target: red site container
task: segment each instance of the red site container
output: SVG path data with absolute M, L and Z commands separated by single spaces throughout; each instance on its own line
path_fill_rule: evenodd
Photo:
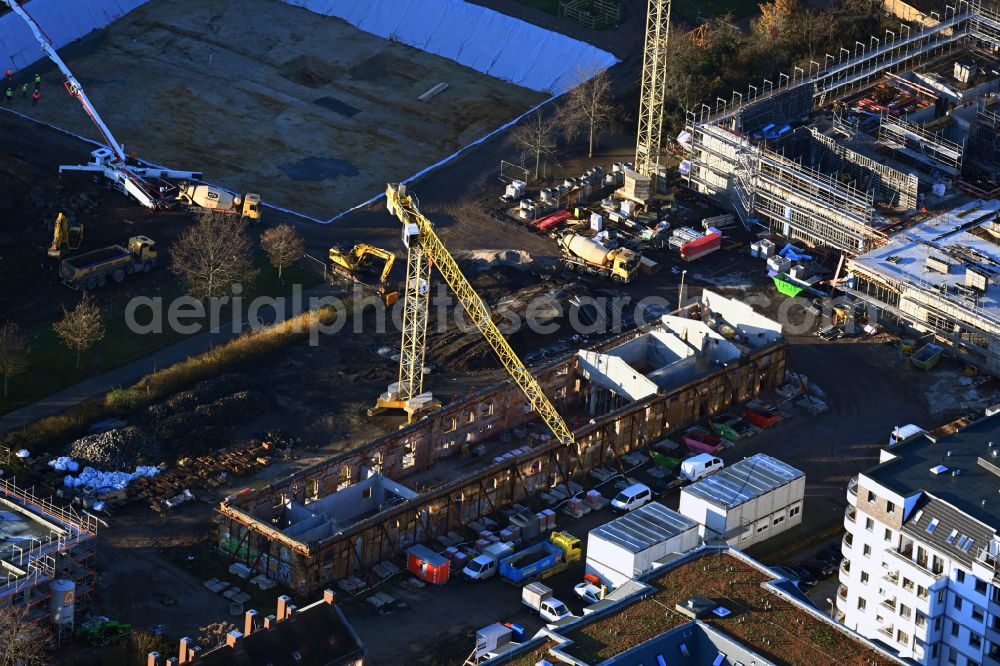
M 450 560 L 422 545 L 411 546 L 407 551 L 407 569 L 417 577 L 427 582 L 438 585 L 446 583 L 450 574 Z

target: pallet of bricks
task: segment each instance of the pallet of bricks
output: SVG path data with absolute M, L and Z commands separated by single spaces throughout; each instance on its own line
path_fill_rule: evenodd
M 240 477 L 249 475 L 271 463 L 277 450 L 271 442 L 264 442 L 253 446 L 231 451 L 225 450 L 193 458 L 185 458 L 178 461 L 177 465 L 153 477 L 137 479 L 128 487 L 133 496 L 147 501 L 154 510 L 161 511 L 166 510 L 171 505 L 166 501 L 192 489 L 214 489 L 225 483 L 226 479 L 233 476 Z

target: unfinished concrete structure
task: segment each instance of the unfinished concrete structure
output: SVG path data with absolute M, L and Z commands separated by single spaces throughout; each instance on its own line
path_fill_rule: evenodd
M 689 187 L 734 208 L 746 223 L 759 222 L 778 234 L 852 254 L 861 254 L 885 242 L 882 229 L 918 205 L 918 190 L 931 192 L 942 176 L 957 177 L 961 174 L 967 132 L 957 137 L 944 135 L 930 123 L 951 105 L 970 103 L 996 87 L 996 77 L 981 83 L 960 83 L 967 70 L 957 66 L 965 60 L 943 62 L 946 70 L 955 66 L 959 83 L 939 84 L 945 78 L 933 71 L 909 71 L 922 64 L 939 65 L 953 53 L 972 53 L 990 63 L 1000 43 L 1000 15 L 976 2 L 960 2 L 942 16 L 926 22 L 921 29 L 900 25 L 900 29 L 825 56 L 823 63 L 812 62 L 807 71 L 797 68 L 791 76 L 781 75 L 777 84 L 768 81 L 689 113 L 686 130 L 678 139 L 689 155 L 681 167 Z M 886 77 L 896 86 L 935 103 L 921 115 L 883 107 L 851 116 L 840 113 L 839 99 L 869 87 Z M 807 121 L 813 112 L 835 102 L 833 114 L 793 131 L 793 126 Z M 989 150 L 989 140 L 980 140 Z
M 539 383 L 574 430 L 575 444 L 567 447 L 554 440 L 530 411 L 518 388 L 510 381 L 498 383 L 443 408 L 405 428 L 260 489 L 228 497 L 219 508 L 219 549 L 299 592 L 315 591 L 332 581 L 398 555 L 409 545 L 432 539 L 517 502 L 536 505 L 535 495 L 605 463 L 617 464 L 621 455 L 783 384 L 787 351 L 778 326 L 739 304 L 708 294 L 702 304 L 712 327 L 731 334 L 724 347 L 738 353 L 723 364 L 708 364 L 701 373 L 679 373 L 636 400 L 600 401 L 592 411 L 592 381 L 607 382 L 582 366 L 576 353 L 534 371 Z M 671 318 L 666 322 L 626 333 L 593 348 L 601 354 L 680 324 Z M 362 513 L 346 516 L 338 512 L 348 494 L 369 500 Z M 489 453 L 473 461 L 462 455 L 466 444 L 484 443 Z M 718 339 L 708 324 L 691 321 L 689 327 L 714 345 Z M 692 349 L 695 358 L 706 353 L 700 348 Z M 391 494 L 378 496 L 379 485 Z M 414 489 L 412 496 L 401 483 Z
M 1000 202 L 976 200 L 900 233 L 884 246 L 847 261 L 849 279 L 841 290 L 875 306 L 879 316 L 904 328 L 923 333 L 932 333 L 940 341 L 947 343 L 955 355 L 991 373 L 1000 373 L 1000 290 L 996 283 L 1000 276 Z
M 48 500 L 35 496 L 30 489 L 19 488 L 13 481 L 0 479 L 0 565 L 6 580 L 0 582 L 0 607 L 27 608 L 27 617 L 33 620 L 49 620 L 64 626 L 72 626 L 75 606 L 87 603 L 94 591 L 97 520 L 91 516 L 78 514 L 71 509 L 57 506 Z

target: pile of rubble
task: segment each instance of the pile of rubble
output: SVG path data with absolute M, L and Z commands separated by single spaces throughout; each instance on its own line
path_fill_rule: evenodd
M 70 445 L 67 456 L 77 461 L 101 470 L 114 470 L 131 469 L 144 464 L 156 464 L 160 462 L 161 448 L 157 440 L 135 426 L 127 426 L 87 436 L 77 440 Z

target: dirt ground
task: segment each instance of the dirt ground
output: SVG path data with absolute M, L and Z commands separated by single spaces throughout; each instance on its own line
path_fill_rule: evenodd
M 344 22 L 272 0 L 153 0 L 106 28 L 63 50 L 64 57 L 97 109 L 126 149 L 153 163 L 203 172 L 206 179 L 239 191 L 260 192 L 266 202 L 323 220 L 383 191 L 385 182 L 403 179 L 514 118 L 545 97 L 539 94 L 484 75 L 448 60 L 359 31 Z M 22 109 L 31 116 L 90 138 L 99 138 L 77 101 L 60 91 L 57 71 L 45 75 L 42 104 Z M 426 103 L 417 97 L 442 81 L 450 88 Z M 86 161 L 86 153 L 63 156 L 69 162 Z

